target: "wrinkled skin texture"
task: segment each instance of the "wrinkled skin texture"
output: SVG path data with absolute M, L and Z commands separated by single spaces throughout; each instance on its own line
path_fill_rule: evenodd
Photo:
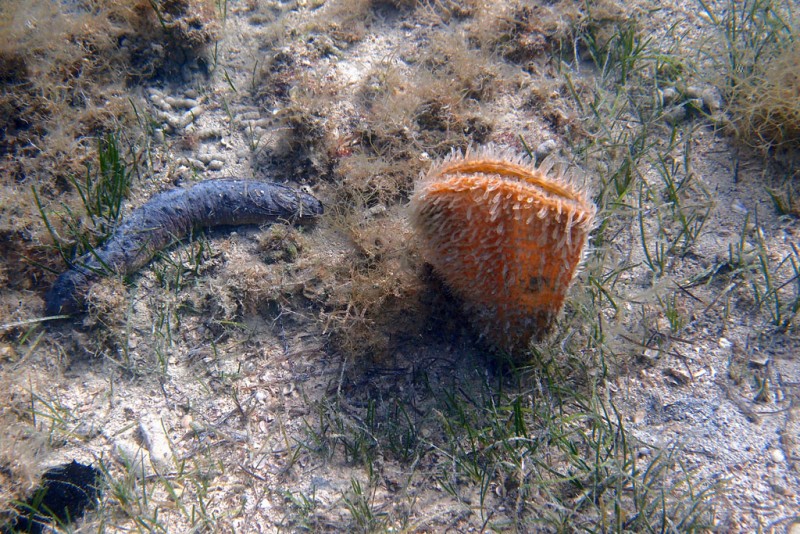
M 323 205 L 312 195 L 280 184 L 263 181 L 228 179 L 207 180 L 188 188 L 173 189 L 156 195 L 126 218 L 102 246 L 74 261 L 71 269 L 60 275 L 45 297 L 45 310 L 48 315 L 70 314 L 82 311 L 85 305 L 84 299 L 89 286 L 98 278 L 107 274 L 130 275 L 148 263 L 158 251 L 184 237 L 191 229 L 225 225 L 262 224 L 283 220 L 302 223 L 310 221 L 323 213 Z

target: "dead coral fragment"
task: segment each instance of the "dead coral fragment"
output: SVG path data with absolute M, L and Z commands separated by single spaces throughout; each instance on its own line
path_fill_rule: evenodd
M 541 339 L 550 329 L 563 304 L 566 292 L 579 265 L 597 209 L 586 195 L 571 184 L 550 157 L 537 167 L 529 158 L 514 154 L 511 150 L 487 146 L 462 153 L 454 152 L 419 179 L 411 200 L 412 220 L 422 240 L 425 257 L 449 286 L 463 301 L 486 337 L 500 348 L 511 351 L 525 345 L 531 337 Z

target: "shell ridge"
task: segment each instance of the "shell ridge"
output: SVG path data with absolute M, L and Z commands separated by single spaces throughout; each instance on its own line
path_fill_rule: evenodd
M 469 144 L 463 151 L 454 147 L 442 160 L 432 164 L 427 173 L 420 173 L 410 203 L 413 224 L 421 237 L 423 257 L 433 265 L 434 270 L 462 301 L 481 335 L 499 347 L 511 351 L 525 346 L 530 338 L 541 339 L 551 330 L 565 299 L 567 290 L 587 253 L 588 234 L 594 225 L 597 209 L 588 196 L 586 182 L 579 185 L 576 172 L 569 172 L 563 162 L 552 154 L 538 163 L 530 155 L 491 143 L 483 146 Z

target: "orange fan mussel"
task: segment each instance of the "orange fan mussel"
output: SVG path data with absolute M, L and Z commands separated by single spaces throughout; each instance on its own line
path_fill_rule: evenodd
M 497 346 L 510 352 L 525 346 L 530 339 L 540 340 L 548 333 L 563 305 L 566 293 L 582 259 L 597 209 L 584 192 L 572 185 L 554 159 L 548 157 L 538 166 L 531 159 L 508 150 L 488 146 L 451 154 L 418 180 L 411 201 L 412 221 L 422 240 L 423 254 L 441 278 L 464 303 L 485 336 Z

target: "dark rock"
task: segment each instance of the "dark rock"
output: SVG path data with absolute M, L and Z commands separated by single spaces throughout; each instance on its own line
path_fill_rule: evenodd
M 50 469 L 43 474 L 40 486 L 27 502 L 18 506 L 16 511 L 19 515 L 9 524 L 2 528 L 3 534 L 18 533 L 26 533 L 39 534 L 49 532 L 48 528 L 53 523 L 64 526 L 83 516 L 86 509 L 94 505 L 101 494 L 100 485 L 102 481 L 102 473 L 92 466 L 79 463 L 73 460 L 71 463 L 59 465 Z

